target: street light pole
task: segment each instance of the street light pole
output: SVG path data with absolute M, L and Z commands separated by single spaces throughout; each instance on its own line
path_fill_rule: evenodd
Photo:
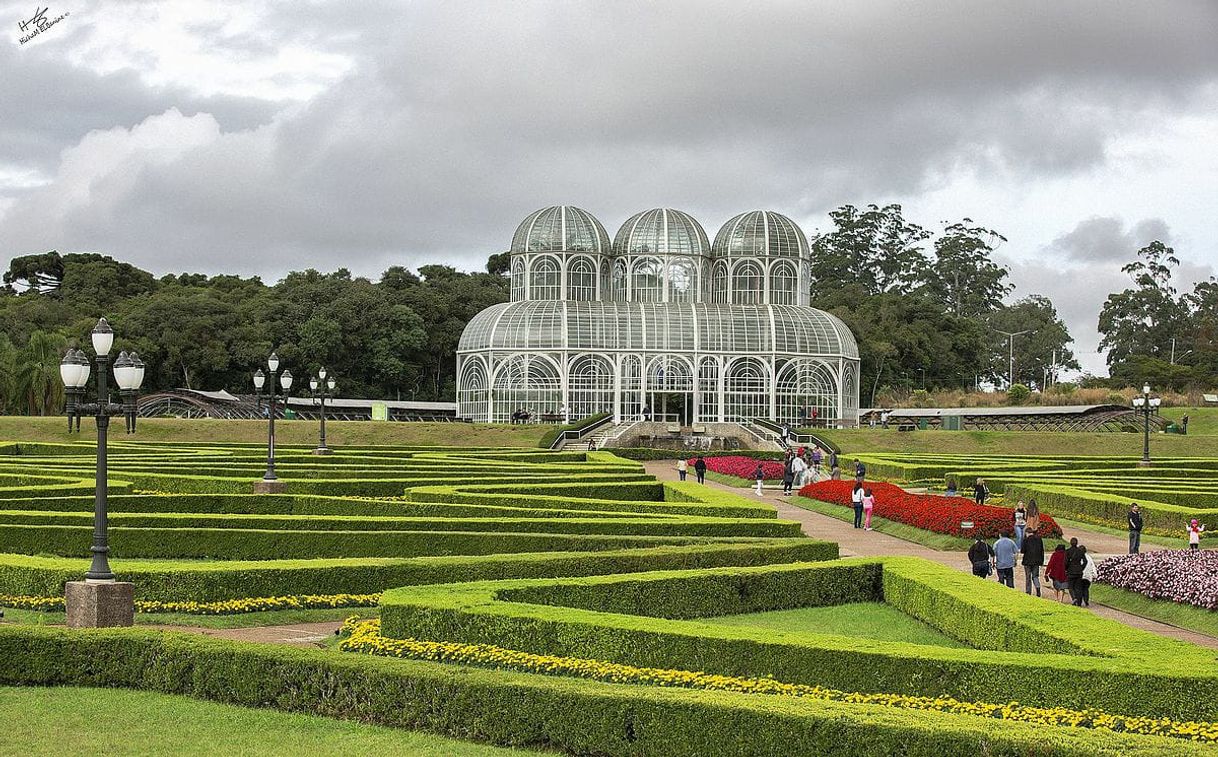
M 124 415 L 128 433 L 134 433 L 135 396 L 143 380 L 145 368 L 137 353 L 120 352 L 113 365 L 114 378 L 124 402 L 110 403 L 108 382 L 110 350 L 113 344 L 114 333 L 105 318 L 101 318 L 91 333 L 91 340 L 96 354 L 97 402 L 82 403 L 90 371 L 89 361 L 81 350 L 69 350 L 60 365 L 60 375 L 67 391 L 68 402 L 65 409 L 71 426 L 72 419 L 88 413 L 93 415 L 97 424 L 94 527 L 91 550 L 92 560 L 83 582 L 66 582 L 65 599 L 68 626 L 75 627 L 129 626 L 133 624 L 133 584 L 117 582 L 108 562 L 108 427 L 111 416 Z
M 336 384 L 334 377 L 327 377 L 327 369 L 323 366 L 319 370 L 316 376 L 310 378 L 309 385 L 311 394 L 315 398 L 320 398 L 320 421 L 319 444 L 312 454 L 319 455 L 331 454 L 332 450 L 327 447 L 325 425 L 326 420 L 325 407 L 326 400 L 333 397 Z
M 1008 385 L 1008 389 L 1014 384 L 1013 377 L 1014 360 L 1013 355 L 1013 339 L 1017 336 L 1031 333 L 1031 330 L 1026 330 L 1015 332 L 1008 332 L 997 329 L 994 330 L 998 333 L 1008 336 L 1009 345 L 1009 362 Z
M 1135 397 L 1132 402 L 1135 409 L 1140 410 L 1144 417 L 1144 446 L 1142 459 L 1139 463 L 1139 467 L 1151 467 L 1149 440 L 1149 421 L 1152 408 L 1158 408 L 1161 403 L 1161 398 L 1152 398 L 1150 394 L 1151 390 L 1149 384 L 1144 384 L 1141 397 Z
M 289 370 L 285 370 L 278 378 L 284 394 L 279 395 L 275 382 L 280 361 L 276 353 L 272 352 L 267 360 L 270 382 L 266 388 L 269 396 L 268 411 L 267 467 L 262 480 L 255 483 L 255 493 L 279 493 L 285 490 L 285 485 L 278 481 L 275 471 L 275 429 L 276 400 L 281 396 L 286 403 L 293 379 Z M 252 375 L 257 397 L 261 400 L 267 377 L 260 368 Z

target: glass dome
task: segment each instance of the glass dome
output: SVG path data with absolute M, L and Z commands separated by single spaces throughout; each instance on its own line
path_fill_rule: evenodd
M 740 214 L 727 221 L 716 236 L 713 246 L 713 257 L 753 256 L 810 258 L 810 250 L 806 236 L 794 221 L 784 215 L 770 211 L 757 210 Z
M 628 219 L 621 227 L 614 241 L 613 250 L 616 255 L 705 256 L 710 254 L 711 247 L 707 236 L 701 225 L 687 213 L 669 208 L 657 208 L 640 212 Z
M 513 236 L 511 252 L 518 253 L 552 251 L 580 251 L 608 255 L 611 251 L 611 244 L 607 233 L 599 221 L 585 210 L 572 206 L 561 205 L 548 207 L 535 211 L 524 219 Z

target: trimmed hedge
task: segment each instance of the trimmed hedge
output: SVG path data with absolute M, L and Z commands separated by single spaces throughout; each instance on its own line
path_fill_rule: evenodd
M 669 756 L 697 754 L 736 755 L 810 754 L 846 756 L 971 754 L 1043 756 L 1205 754 L 1212 752 L 1180 740 L 1040 726 L 959 715 L 906 711 L 889 707 L 756 695 L 630 686 L 415 661 L 337 654 L 325 651 L 231 642 L 196 636 L 140 630 L 74 632 L 60 629 L 0 627 L 0 658 L 13 662 L 0 667 L 0 685 L 121 687 L 184 695 L 236 705 L 266 707 L 430 731 L 513 746 L 558 749 L 572 753 Z
M 1218 719 L 1218 675 L 1209 650 L 1141 632 L 1072 607 L 1054 605 L 927 561 L 909 557 L 882 560 L 847 560 L 829 564 L 732 568 L 573 579 L 483 582 L 388 591 L 382 598 L 382 628 L 385 636 L 492 644 L 535 653 L 590 658 L 641 666 L 698 670 L 716 674 L 761 677 L 854 691 L 952 697 L 972 701 L 1017 701 L 1038 706 L 1093 707 L 1120 714 L 1206 720 Z M 631 606 L 630 592 L 639 592 L 648 599 L 639 606 L 672 603 L 680 617 L 713 614 L 735 590 L 740 599 L 728 603 L 725 611 L 798 607 L 810 581 L 861 585 L 857 565 L 882 565 L 884 600 L 978 649 L 953 649 L 895 642 L 867 641 L 827 634 L 786 632 L 619 614 L 536 603 L 547 592 L 555 603 L 568 594 L 593 607 L 598 588 L 609 609 Z M 754 574 L 769 574 L 771 581 L 741 580 Z M 511 602 L 512 597 L 527 597 L 535 603 Z M 833 596 L 822 588 L 815 596 Z
M 481 556 L 393 558 L 357 558 L 322 560 L 279 560 L 216 562 L 161 561 L 113 559 L 112 566 L 117 574 L 135 584 L 136 599 L 161 601 L 215 601 L 257 596 L 298 595 L 303 587 L 316 594 L 368 594 L 408 585 L 445 583 L 493 579 L 597 575 L 669 569 L 759 565 L 837 559 L 837 543 L 801 538 L 683 546 L 663 546 L 589 552 L 543 552 Z M 64 582 L 79 579 L 88 562 L 83 556 L 75 559 L 0 555 L 0 595 L 62 596 Z

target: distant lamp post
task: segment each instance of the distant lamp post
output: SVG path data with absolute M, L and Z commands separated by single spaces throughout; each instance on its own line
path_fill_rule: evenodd
M 332 376 L 328 377 L 326 368 L 322 366 L 316 376 L 310 378 L 309 385 L 310 392 L 313 397 L 320 400 L 320 421 L 319 444 L 312 454 L 321 455 L 331 454 L 332 450 L 326 445 L 326 419 L 325 404 L 327 399 L 333 398 L 336 386 L 335 380 Z
M 1031 330 L 1025 330 L 1014 332 L 1008 332 L 997 329 L 994 330 L 998 333 L 1005 335 L 1008 339 L 1009 354 L 1008 375 L 1008 389 L 1014 385 L 1014 367 L 1013 344 L 1014 337 L 1031 333 Z
M 144 365 L 136 353 L 121 352 L 114 362 L 113 372 L 123 403 L 111 403 L 108 384 L 109 353 L 113 345 L 114 333 L 105 318 L 100 318 L 91 335 L 97 367 L 96 373 L 97 401 L 84 403 L 86 385 L 91 372 L 90 362 L 82 350 L 69 350 L 60 365 L 60 375 L 65 386 L 69 424 L 86 414 L 94 416 L 97 427 L 94 528 L 92 548 L 92 562 L 84 581 L 66 582 L 65 589 L 67 624 L 71 627 L 133 626 L 133 583 L 116 581 L 108 563 L 108 484 L 107 435 L 110 417 L 124 415 L 128 434 L 135 431 L 136 395 L 144 378 Z
M 289 370 L 285 370 L 279 377 L 279 384 L 282 389 L 282 394 L 278 394 L 275 381 L 280 362 L 276 353 L 272 352 L 266 361 L 269 371 L 270 385 L 266 384 L 267 375 L 259 368 L 253 375 L 253 382 L 260 406 L 265 387 L 268 400 L 268 425 L 267 468 L 262 480 L 255 483 L 254 489 L 255 493 L 279 493 L 285 490 L 286 486 L 278 480 L 275 471 L 275 434 L 274 430 L 277 400 L 282 398 L 286 406 L 289 391 L 293 382 L 293 378 Z
M 1149 442 L 1150 438 L 1150 416 L 1153 410 L 1157 410 L 1161 404 L 1161 398 L 1151 397 L 1151 387 L 1147 384 L 1143 386 L 1141 396 L 1133 398 L 1132 402 L 1134 409 L 1142 412 L 1144 416 L 1144 443 L 1143 454 L 1139 467 L 1150 467 L 1151 463 Z

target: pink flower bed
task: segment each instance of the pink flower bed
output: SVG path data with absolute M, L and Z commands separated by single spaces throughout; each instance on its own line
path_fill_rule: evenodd
M 1206 550 L 1195 552 L 1180 550 L 1165 550 L 1109 558 L 1098 566 L 1098 581 L 1155 599 L 1163 599 L 1211 610 L 1218 610 L 1218 551 Z
M 758 461 L 762 464 L 765 480 L 782 480 L 784 467 L 782 461 L 762 460 L 736 455 L 732 456 L 704 457 L 708 471 L 734 476 L 751 481 L 755 480 L 754 475 Z M 688 461 L 691 470 L 695 462 L 696 458 L 692 458 Z

